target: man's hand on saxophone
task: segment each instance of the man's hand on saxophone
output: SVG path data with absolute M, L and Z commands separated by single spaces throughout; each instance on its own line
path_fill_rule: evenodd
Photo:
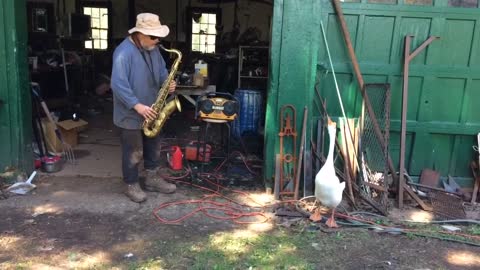
M 139 114 L 146 119 L 151 120 L 155 120 L 157 117 L 158 116 L 156 111 L 149 106 L 144 105 L 144 104 L 139 103 L 135 105 L 134 108 L 137 112 Z M 168 89 L 170 94 L 174 93 L 176 89 L 176 83 L 173 79 L 170 83 L 169 87 Z
M 155 120 L 157 117 L 157 112 L 149 106 L 144 105 L 144 104 L 139 103 L 135 105 L 134 108 L 138 114 L 139 114 L 147 120 Z
M 173 79 L 170 83 L 169 87 L 168 90 L 169 88 L 169 93 L 171 94 L 175 91 L 176 87 L 176 81 L 174 80 Z

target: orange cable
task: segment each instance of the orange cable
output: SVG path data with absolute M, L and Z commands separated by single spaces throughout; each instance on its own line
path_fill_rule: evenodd
M 181 180 L 192 174 L 191 168 L 186 165 L 185 173 L 180 176 L 162 175 L 165 179 L 174 181 L 178 183 L 190 185 L 199 189 L 211 193 L 204 195 L 204 199 L 194 200 L 183 200 L 174 202 L 164 203 L 152 211 L 157 220 L 165 224 L 177 224 L 186 219 L 200 212 L 209 217 L 221 220 L 230 220 L 238 224 L 251 224 L 267 222 L 269 219 L 264 212 L 265 208 L 277 205 L 279 203 L 296 203 L 298 200 L 293 200 L 271 203 L 273 204 L 263 204 L 258 202 L 247 193 L 242 191 L 229 188 L 216 183 L 209 179 L 211 177 L 218 181 L 225 178 L 218 172 L 227 161 L 230 158 L 228 157 L 215 168 L 213 174 L 207 173 L 198 173 L 200 179 L 216 187 L 216 190 Z M 167 219 L 160 216 L 159 211 L 172 206 L 183 205 L 190 205 L 188 204 L 200 205 L 192 211 L 176 219 Z M 239 202 L 222 194 L 221 190 L 224 190 L 239 194 L 246 197 L 259 206 L 250 206 L 245 203 Z M 253 217 L 258 216 L 264 217 L 262 221 L 243 221 L 239 219 L 247 217 Z M 236 151 L 231 154 L 239 154 L 244 164 L 251 173 L 255 174 L 248 166 L 244 156 L 240 152 Z M 247 211 L 234 205 L 246 208 L 261 208 L 263 211 Z M 211 200 L 216 197 L 223 198 L 229 202 L 223 203 Z M 212 211 L 220 212 L 224 215 L 211 214 Z M 210 205 L 205 206 L 204 204 Z

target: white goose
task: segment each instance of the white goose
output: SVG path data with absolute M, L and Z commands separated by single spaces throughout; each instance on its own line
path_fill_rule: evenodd
M 342 200 L 342 196 L 345 186 L 345 182 L 341 182 L 335 173 L 335 169 L 333 161 L 335 141 L 336 137 L 336 123 L 332 121 L 328 118 L 329 149 L 328 155 L 325 163 L 315 177 L 315 194 L 316 200 L 320 201 L 321 204 L 332 209 L 331 217 L 327 219 L 326 225 L 329 227 L 338 227 L 335 221 L 334 216 L 335 208 L 339 205 Z M 320 221 L 322 218 L 318 207 L 314 213 L 309 217 L 313 221 Z

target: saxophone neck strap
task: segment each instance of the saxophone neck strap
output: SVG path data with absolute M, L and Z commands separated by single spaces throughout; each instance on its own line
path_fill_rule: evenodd
M 143 49 L 143 48 L 141 45 L 137 32 L 131 34 L 131 38 L 133 41 L 149 70 L 153 81 L 155 82 L 153 83 L 157 83 L 154 72 L 153 61 L 150 52 Z M 150 60 L 150 65 L 148 62 L 145 56 L 145 53 L 148 53 Z
M 139 39 L 138 34 L 139 33 L 135 32 L 130 35 L 131 40 L 132 40 L 139 51 L 143 50 L 142 49 L 142 47 Z

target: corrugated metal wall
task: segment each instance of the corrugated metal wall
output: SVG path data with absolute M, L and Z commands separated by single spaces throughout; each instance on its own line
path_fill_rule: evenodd
M 31 147 L 31 103 L 28 79 L 27 45 L 26 8 L 26 4 L 24 0 L 1 0 L 0 6 L 0 80 L 0 172 L 7 166 L 13 166 L 22 171 L 30 172 L 33 167 L 33 159 Z
M 411 175 L 419 175 L 423 168 L 434 168 L 444 176 L 451 174 L 465 186 L 471 185 L 469 163 L 475 157 L 471 147 L 476 143 L 473 135 L 480 131 L 480 106 L 475 106 L 480 95 L 480 8 L 449 8 L 447 1 L 441 0 L 430 6 L 407 5 L 402 3 L 394 4 L 344 3 L 342 5 L 354 48 L 366 83 L 390 83 L 392 88 L 391 111 L 391 134 L 390 153 L 396 165 L 398 160 L 401 107 L 402 74 L 404 37 L 408 34 L 414 35 L 412 51 L 431 35 L 439 36 L 440 40 L 435 41 L 413 60 L 410 66 L 406 154 L 406 168 Z M 317 59 L 316 76 L 320 81 L 322 96 L 327 100 L 329 113 L 333 116 L 341 115 L 331 72 L 325 73 L 330 68 L 318 20 L 323 21 L 343 100 L 349 115 L 359 116 L 361 100 L 338 22 L 330 1 L 315 1 L 303 6 L 304 1 L 275 1 L 274 28 L 281 37 L 273 37 L 272 48 L 272 78 L 269 101 L 269 111 L 266 143 L 267 147 L 266 178 L 270 180 L 273 169 L 274 153 L 278 153 L 278 128 L 275 124 L 279 106 L 300 98 L 297 108 L 301 109 L 305 103 L 315 113 L 313 86 L 315 80 L 307 75 L 300 75 L 298 69 L 308 72 L 314 68 L 309 62 L 298 59 L 289 61 L 299 66 L 283 73 L 274 71 L 289 64 L 288 59 L 298 57 Z M 299 46 L 310 47 L 310 54 L 305 57 L 303 49 Z M 320 42 L 318 48 L 310 41 L 314 39 Z M 317 16 L 309 16 L 314 10 L 320 11 Z M 289 9 L 298 2 L 297 10 Z M 296 46 L 288 47 L 289 42 L 295 42 Z M 275 143 L 267 141 L 275 137 Z M 296 89 L 297 85 L 308 88 Z M 290 82 L 282 85 L 281 80 Z M 307 29 L 299 29 L 300 25 Z

